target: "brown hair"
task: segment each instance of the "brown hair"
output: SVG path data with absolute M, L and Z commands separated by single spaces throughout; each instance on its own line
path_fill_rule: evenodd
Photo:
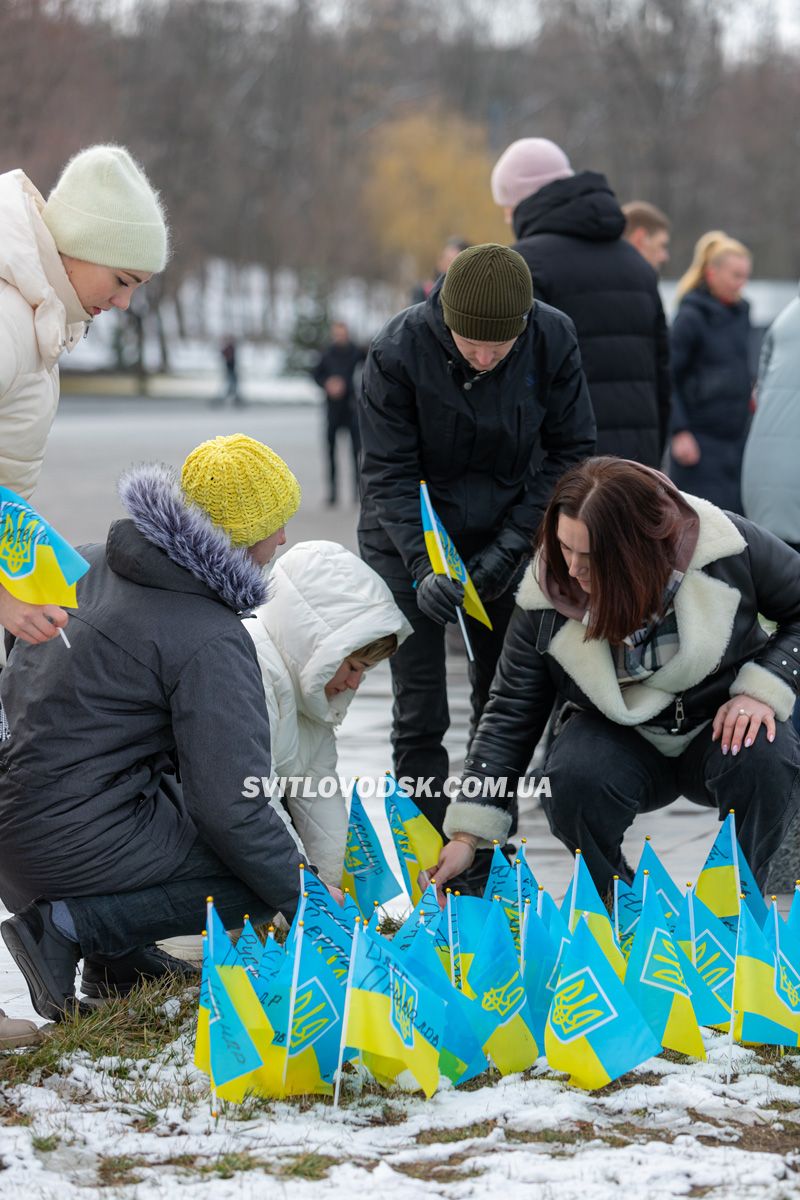
M 369 666 L 374 666 L 393 655 L 398 647 L 397 634 L 391 633 L 380 638 L 352 652 L 346 657 L 351 658 L 358 658 Z
M 649 236 L 664 231 L 669 232 L 671 228 L 671 223 L 664 212 L 651 203 L 644 201 L 635 200 L 627 203 L 621 207 L 626 219 L 624 234 L 627 238 L 634 229 L 642 228 Z
M 682 519 L 676 505 L 665 503 L 669 494 L 667 481 L 659 474 L 630 461 L 613 457 L 594 457 L 569 470 L 557 484 L 539 531 L 538 541 L 550 575 L 561 592 L 576 595 L 576 582 L 570 577 L 557 534 L 558 518 L 562 515 L 582 521 L 588 529 L 591 558 L 591 589 L 587 639 L 605 639 L 617 645 L 662 608 L 663 594 L 673 568 L 676 536 Z

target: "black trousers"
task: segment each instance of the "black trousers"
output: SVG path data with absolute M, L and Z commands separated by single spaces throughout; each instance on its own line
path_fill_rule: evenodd
M 353 488 L 354 498 L 358 500 L 359 461 L 360 449 L 360 433 L 355 412 L 351 406 L 343 407 L 339 402 L 327 401 L 326 432 L 328 459 L 329 500 L 336 501 L 338 491 L 336 449 L 337 436 L 340 430 L 350 439 L 353 463 Z
M 800 740 L 790 721 L 776 722 L 776 741 L 769 743 L 762 728 L 751 748 L 723 756 L 719 741 L 711 742 L 711 724 L 701 731 L 679 757 L 666 758 L 634 730 L 616 724 L 596 713 L 580 712 L 570 717 L 551 745 L 543 772 L 549 777 L 551 796 L 542 802 L 552 831 L 572 853 L 578 848 L 602 897 L 612 888 L 614 873 L 630 883 L 633 875 L 622 854 L 622 838 L 636 816 L 665 807 L 682 795 L 697 804 L 718 809 L 720 821 L 734 809 L 738 840 L 760 888 L 765 886 L 769 863 L 800 804 Z
M 450 725 L 446 677 L 445 628 L 423 616 L 416 604 L 415 592 L 410 587 L 396 588 L 389 579 L 396 602 L 413 627 L 415 633 L 404 642 L 390 661 L 394 696 L 392 742 L 396 776 L 430 781 L 429 794 L 417 793 L 416 800 L 419 808 L 440 831 L 449 801 L 442 788 L 449 773 L 449 758 L 442 741 Z M 493 626 L 492 632 L 481 623 L 464 616 L 476 661 L 468 666 L 471 689 L 469 737 L 471 741 L 487 699 L 509 620 L 513 611 L 515 587 L 511 586 L 501 598 L 484 604 Z

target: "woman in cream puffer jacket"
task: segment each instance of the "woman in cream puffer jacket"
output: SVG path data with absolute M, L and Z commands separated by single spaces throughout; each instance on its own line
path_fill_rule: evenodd
M 121 146 L 95 146 L 80 152 L 68 163 L 47 201 L 20 169 L 0 175 L 0 485 L 29 500 L 35 490 L 59 396 L 59 356 L 74 349 L 93 317 L 112 308 L 126 309 L 135 290 L 166 265 L 169 237 L 160 203 L 141 168 Z M 0 624 L 31 643 L 46 640 L 57 633 L 56 625 L 66 624 L 66 613 L 53 606 L 24 605 L 0 589 Z
M 358 669 L 343 678 L 342 690 L 330 697 L 325 690 L 347 659 L 355 658 L 354 652 L 394 633 L 399 645 L 412 631 L 386 584 L 365 562 L 340 545 L 323 540 L 298 543 L 274 563 L 271 574 L 271 598 L 244 622 L 254 640 L 262 673 L 269 714 L 273 768 L 275 776 L 298 781 L 284 789 L 284 801 L 309 856 L 326 882 L 340 887 L 348 821 L 344 797 L 338 781 L 335 730 L 345 716 L 362 674 Z M 333 796 L 317 796 L 317 784 L 328 776 L 338 782 Z

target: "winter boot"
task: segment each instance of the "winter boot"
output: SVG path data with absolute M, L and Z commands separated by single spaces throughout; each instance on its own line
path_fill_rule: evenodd
M 92 999 L 106 999 L 110 997 L 128 995 L 135 985 L 143 980 L 161 978 L 168 975 L 183 978 L 188 985 L 199 979 L 199 969 L 187 961 L 173 957 L 155 945 L 149 945 L 134 949 L 126 954 L 114 957 L 94 955 L 84 961 L 81 988 L 83 995 Z
M 75 990 L 75 974 L 81 954 L 79 945 L 65 937 L 56 927 L 51 917 L 51 905 L 45 901 L 35 901 L 0 925 L 0 933 L 9 951 L 28 986 L 33 1006 L 38 1013 L 47 1020 L 58 1021 L 73 1013 L 78 1005 Z

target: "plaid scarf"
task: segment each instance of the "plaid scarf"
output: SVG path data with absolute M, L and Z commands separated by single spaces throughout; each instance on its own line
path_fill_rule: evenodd
M 654 615 L 619 645 L 611 647 L 618 681 L 621 685 L 645 680 L 674 657 L 679 648 L 679 637 L 674 605 L 674 597 L 684 578 L 684 573 L 673 569 L 666 586 L 661 607 L 661 615 Z

